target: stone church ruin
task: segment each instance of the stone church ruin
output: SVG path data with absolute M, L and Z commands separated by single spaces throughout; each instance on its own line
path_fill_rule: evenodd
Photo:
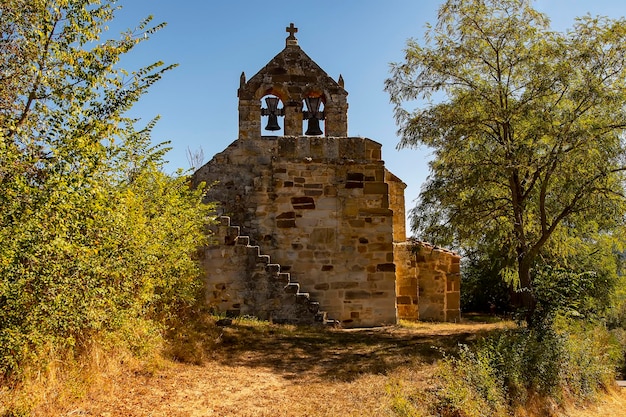
M 347 136 L 347 96 L 342 75 L 335 82 L 301 49 L 295 36 L 297 28 L 290 24 L 285 48 L 248 81 L 242 73 L 239 90 L 239 137 L 233 143 L 194 173 L 193 182 L 212 184 L 206 199 L 218 202 L 221 215 L 217 225 L 212 226 L 212 244 L 202 250 L 207 302 L 217 312 L 231 316 L 248 315 L 283 323 L 339 322 L 344 328 L 395 324 L 398 319 L 452 321 L 460 319 L 460 257 L 455 253 L 406 238 L 404 198 L 405 184 L 385 167 L 380 144 L 368 138 Z

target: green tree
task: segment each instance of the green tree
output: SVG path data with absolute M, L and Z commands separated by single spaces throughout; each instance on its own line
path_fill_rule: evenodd
M 516 285 L 530 319 L 536 304 L 533 269 L 542 257 L 555 260 L 561 252 L 566 259 L 573 251 L 586 256 L 603 247 L 613 251 L 616 240 L 593 248 L 598 242 L 614 237 L 625 218 L 624 175 L 626 168 L 624 133 L 626 126 L 625 88 L 626 70 L 626 21 L 587 16 L 576 19 L 572 29 L 564 33 L 550 31 L 548 18 L 531 7 L 531 0 L 448 0 L 440 7 L 437 24 L 427 30 L 424 43 L 408 41 L 405 62 L 393 64 L 386 88 L 394 105 L 401 138 L 400 147 L 427 146 L 433 149 L 434 157 L 430 165 L 431 172 L 412 215 L 414 229 L 428 239 L 464 248 L 486 248 L 491 253 L 500 253 L 505 260 L 501 274 Z M 414 111 L 405 110 L 403 104 L 416 101 L 423 105 Z
M 135 29 L 122 34 L 118 40 L 101 40 L 107 24 L 113 17 L 116 9 L 114 0 L 55 0 L 45 1 L 3 0 L 0 4 L 0 216 L 0 374 L 17 376 L 26 363 L 45 365 L 42 356 L 58 353 L 79 353 L 94 340 L 117 340 L 136 350 L 170 318 L 194 302 L 198 285 L 198 266 L 194 256 L 203 239 L 202 229 L 211 206 L 201 204 L 203 190 L 192 190 L 182 172 L 172 176 L 163 173 L 165 145 L 151 145 L 150 134 L 156 119 L 138 131 L 126 112 L 170 67 L 157 62 L 129 74 L 120 67 L 121 58 L 165 24 L 150 26 L 150 17 Z

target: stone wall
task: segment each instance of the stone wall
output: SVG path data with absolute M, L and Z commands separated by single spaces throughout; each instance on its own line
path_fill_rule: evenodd
M 416 258 L 413 244 L 405 241 L 400 243 L 394 243 L 394 259 L 396 266 L 396 282 L 397 304 L 398 318 L 408 320 L 419 320 L 419 293 L 417 269 Z
M 385 176 L 385 181 L 389 186 L 389 196 L 390 208 L 392 209 L 393 213 L 394 232 L 393 239 L 394 242 L 406 242 L 406 234 L 405 205 L 404 192 L 406 188 L 406 184 L 395 175 L 389 171 L 386 171 Z
M 419 305 L 419 316 L 421 320 L 448 321 L 458 321 L 460 317 L 460 256 L 441 248 L 434 247 L 422 242 L 416 256 L 417 262 L 420 300 Z
M 381 144 L 369 139 L 348 136 L 347 94 L 342 76 L 335 81 L 299 47 L 295 34 L 298 29 L 292 24 L 285 29 L 289 34 L 284 49 L 247 81 L 244 73 L 240 75 L 239 100 L 239 135 L 237 140 L 193 174 L 193 184 L 205 182 L 211 185 L 206 200 L 220 203 L 220 213 L 241 228 L 223 224 L 213 231 L 218 244 L 205 249 L 204 263 L 208 303 L 219 311 L 234 315 L 251 314 L 276 321 L 310 322 L 315 299 L 329 317 L 348 327 L 376 326 L 395 323 L 398 317 L 410 319 L 455 320 L 459 318 L 459 259 L 455 254 L 417 242 L 406 243 L 404 192 L 406 185 L 386 168 L 381 157 Z M 262 136 L 262 120 L 272 121 L 267 128 L 276 133 L 280 132 L 279 117 L 283 118 L 283 136 Z
M 204 248 L 202 255 L 202 262 L 206 279 L 206 301 L 208 306 L 215 311 L 230 316 L 239 316 L 248 315 L 279 323 L 308 324 L 327 323 L 327 315 L 319 310 L 319 303 L 311 300 L 309 294 L 301 292 L 299 284 L 292 281 L 289 273 L 281 272 L 280 264 L 272 263 L 270 256 L 261 253 L 259 246 L 249 245 L 249 237 L 240 235 L 239 227 L 231 226 L 229 217 L 221 217 L 219 223 L 211 227 L 212 243 Z
M 265 96 L 270 95 L 278 97 L 284 112 L 284 136 L 299 136 L 303 134 L 303 120 L 304 100 L 308 97 L 319 97 L 323 103 L 325 116 L 324 121 L 325 131 L 324 135 L 328 137 L 344 137 L 348 135 L 347 126 L 348 94 L 343 87 L 343 81 L 341 77 L 337 82 L 327 75 L 296 43 L 287 43 L 284 50 L 278 54 L 256 74 L 246 82 L 245 75 L 242 73 L 240 87 L 238 91 L 239 105 L 239 139 L 251 139 L 258 138 L 261 134 L 261 99 Z
M 287 272 L 328 314 L 330 318 L 339 320 L 346 327 L 391 324 L 396 322 L 396 292 L 393 247 L 393 214 L 389 201 L 389 186 L 385 181 L 386 170 L 381 159 L 381 145 L 369 139 L 361 138 L 269 137 L 261 139 L 238 140 L 195 173 L 193 181 L 219 182 L 209 191 L 208 200 L 221 202 L 223 212 L 231 217 L 234 223 L 242 226 L 242 233 L 246 235 Z
M 412 320 L 455 321 L 460 320 L 460 256 L 450 251 L 432 246 L 426 243 L 417 241 L 395 243 L 395 257 L 397 269 L 397 301 L 399 318 Z

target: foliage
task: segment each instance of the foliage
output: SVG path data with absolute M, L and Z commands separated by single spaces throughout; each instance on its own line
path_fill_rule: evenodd
M 569 257 L 562 256 L 550 258 L 543 256 L 534 271 L 534 289 L 537 301 L 534 320 L 541 321 L 558 313 L 590 319 L 607 316 L 611 319 L 617 317 L 615 308 L 619 309 L 623 299 L 620 288 L 624 288 L 623 279 L 619 277 L 617 257 L 612 254 L 610 250 L 597 250 L 585 256 L 585 249 L 579 245 L 576 250 L 569 253 Z M 517 295 L 508 283 L 502 280 L 501 272 L 503 259 L 497 254 L 470 251 L 466 256 L 462 269 L 463 287 L 461 298 L 462 311 L 473 312 L 507 314 L 516 311 L 513 303 Z
M 504 391 L 501 381 L 497 380 L 496 370 L 490 366 L 491 361 L 487 350 L 475 352 L 463 345 L 458 358 L 448 357 L 439 365 L 437 377 L 442 385 L 436 392 L 437 401 L 435 405 L 439 415 L 444 416 L 464 415 L 468 417 L 505 416 L 506 412 Z
M 593 319 L 603 315 L 608 306 L 607 304 L 614 286 L 610 279 L 595 272 L 586 272 L 578 273 L 560 268 L 556 269 L 546 265 L 537 274 L 535 280 L 537 299 L 537 308 L 535 312 L 538 321 L 553 321 L 557 314 L 580 318 Z
M 511 298 L 510 294 L 511 290 L 510 285 L 504 282 L 500 276 L 501 264 L 500 257 L 481 255 L 475 252 L 467 254 L 462 265 L 462 277 L 461 308 L 463 312 L 473 312 L 497 314 L 507 314 L 512 312 Z
M 149 27 L 150 17 L 135 30 L 123 33 L 119 40 L 102 40 L 100 36 L 115 13 L 115 0 L 59 0 L 43 2 L 7 0 L 0 3 L 0 44 L 3 51 L 0 60 L 0 376 L 18 378 L 28 364 L 45 368 L 48 359 L 62 353 L 80 354 L 93 340 L 109 340 L 141 354 L 147 350 L 146 341 L 159 339 L 162 325 L 195 301 L 198 269 L 193 257 L 203 238 L 202 229 L 209 207 L 201 204 L 202 190 L 191 190 L 182 171 L 172 176 L 162 172 L 166 146 L 150 144 L 150 133 L 157 119 L 138 131 L 125 113 L 169 67 L 158 62 L 130 74 L 118 67 L 121 57 L 164 25 Z
M 391 411 L 395 417 L 423 417 L 425 414 L 415 403 L 421 400 L 410 395 L 407 396 L 404 391 L 401 380 L 391 380 L 386 384 L 385 388 L 387 395 L 389 398 L 390 407 Z
M 561 373 L 562 377 L 565 381 L 568 395 L 572 396 L 582 402 L 586 399 L 595 397 L 607 388 L 613 386 L 618 368 L 623 362 L 624 349 L 615 335 L 602 326 L 593 327 L 584 325 L 578 322 L 575 327 L 568 328 L 567 359 Z
M 615 337 L 619 342 L 622 348 L 622 360 L 620 370 L 620 379 L 626 379 L 626 275 L 620 274 L 619 281 L 616 286 L 618 290 L 613 295 L 611 298 L 612 308 L 608 311 L 607 318 L 607 326 Z
M 600 326 L 583 326 L 577 323 L 558 320 L 556 324 L 537 329 L 526 329 L 508 330 L 486 338 L 473 348 L 465 346 L 458 358 L 449 357 L 439 366 L 438 377 L 441 386 L 436 392 L 436 400 L 434 407 L 440 415 L 492 416 L 500 415 L 511 415 L 516 409 L 527 409 L 531 406 L 546 410 L 554 403 L 562 404 L 566 398 L 580 403 L 595 398 L 599 391 L 613 383 L 620 350 L 608 331 Z
M 427 146 L 433 148 L 434 158 L 430 165 L 431 173 L 422 190 L 418 206 L 412 211 L 413 227 L 422 237 L 438 243 L 499 254 L 504 261 L 500 274 L 520 288 L 524 304 L 531 313 L 536 303 L 533 271 L 543 255 L 554 259 L 563 250 L 565 258 L 577 258 L 568 250 L 579 251 L 585 256 L 600 249 L 599 257 L 612 256 L 619 241 L 615 230 L 623 224 L 626 207 L 624 193 L 626 163 L 624 135 L 626 112 L 624 105 L 626 70 L 626 21 L 587 16 L 577 19 L 572 29 L 565 33 L 550 31 L 548 18 L 532 8 L 529 0 L 448 0 L 440 8 L 437 25 L 428 29 L 423 45 L 414 40 L 408 42 L 405 61 L 392 65 L 392 75 L 386 82 L 402 137 L 400 147 Z M 424 105 L 411 113 L 402 107 L 404 102 L 416 102 Z M 595 245 L 602 240 L 610 240 L 612 244 Z

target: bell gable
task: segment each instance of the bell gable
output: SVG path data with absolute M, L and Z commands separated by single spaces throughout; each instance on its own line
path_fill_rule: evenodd
M 343 87 L 343 79 L 341 75 L 338 81 L 334 80 L 300 48 L 294 34 L 298 30 L 292 24 L 285 29 L 290 33 L 286 40 L 286 46 L 258 72 L 247 81 L 243 73 L 238 91 L 239 105 L 239 138 L 244 139 L 262 136 L 262 117 L 269 117 L 263 132 L 280 130 L 279 118 L 283 118 L 284 136 L 303 136 L 312 136 L 343 137 L 347 136 L 347 92 Z M 263 99 L 271 97 L 270 103 Z

